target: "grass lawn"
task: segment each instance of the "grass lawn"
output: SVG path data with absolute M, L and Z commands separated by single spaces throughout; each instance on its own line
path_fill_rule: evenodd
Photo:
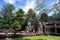
M 29 37 L 17 38 L 12 39 L 14 40 L 60 40 L 60 36 L 53 36 L 47 35 L 49 36 L 35 36 Z
M 53 36 L 47 35 L 49 36 L 36 36 L 28 37 L 16 38 L 9 38 L 1 39 L 0 37 L 0 40 L 60 40 L 60 36 Z

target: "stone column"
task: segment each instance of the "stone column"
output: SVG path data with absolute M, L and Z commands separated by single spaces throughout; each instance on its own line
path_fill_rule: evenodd
M 50 29 L 48 27 L 46 31 L 47 31 L 47 34 L 50 34 Z
M 33 33 L 35 33 L 34 25 L 32 26 L 33 28 Z
M 40 34 L 43 33 L 43 27 L 41 22 L 39 22 L 39 26 L 38 30 Z
M 55 23 L 55 35 L 57 32 L 57 27 L 56 29 L 57 25 L 56 27 L 56 21 Z

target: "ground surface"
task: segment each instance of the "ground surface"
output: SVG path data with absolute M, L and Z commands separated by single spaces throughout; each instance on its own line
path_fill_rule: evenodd
M 3 40 L 60 40 L 60 36 L 53 36 L 47 35 L 49 36 L 35 36 L 29 37 L 17 38 L 7 38 Z M 1 38 L 0 40 L 2 40 Z

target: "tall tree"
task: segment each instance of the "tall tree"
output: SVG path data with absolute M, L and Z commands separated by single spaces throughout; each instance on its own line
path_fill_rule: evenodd
M 35 11 L 36 9 L 38 20 L 40 18 L 42 13 L 47 13 L 51 12 L 52 8 L 48 8 L 51 6 L 47 6 L 47 2 L 51 0 L 36 0 L 35 3 Z
M 16 22 L 14 23 L 19 23 L 20 27 L 21 30 L 23 26 L 25 21 L 25 15 L 23 10 L 21 9 L 19 9 L 16 13 L 16 17 L 15 18 Z
M 28 24 L 28 25 L 32 25 L 32 23 L 35 19 L 36 21 L 36 14 L 34 10 L 30 8 L 28 11 L 27 16 L 27 20 L 26 20 Z
M 53 4 L 53 7 L 52 5 L 54 12 L 53 10 L 54 14 L 51 16 L 53 16 L 54 20 L 60 20 L 60 1 L 56 2 L 58 3 Z
M 0 29 L 1 29 L 3 21 L 2 17 L 0 15 Z
M 34 20 L 35 18 L 35 11 L 33 9 L 29 9 L 27 15 L 28 20 Z
M 3 5 L 3 7 L 1 11 L 1 12 L 4 18 L 5 17 L 6 17 L 8 13 L 13 11 L 15 8 L 13 4 L 8 4 L 10 3 Z
M 13 25 L 13 29 L 16 31 L 21 30 L 21 25 L 19 21 L 15 20 L 14 19 Z
M 46 7 L 46 1 L 48 0 L 36 0 L 36 4 L 35 2 L 36 6 L 35 7 L 36 11 L 39 11 L 39 13 L 48 12 L 45 10 L 48 10 L 44 7 Z
M 60 1 L 56 2 L 58 3 L 53 4 L 52 8 L 53 6 L 53 11 L 54 9 L 57 13 L 57 10 L 60 14 Z
M 13 12 L 12 12 L 15 8 L 13 4 L 8 4 L 10 3 L 3 5 L 3 7 L 1 11 L 3 18 L 2 28 L 4 29 L 8 29 L 12 27 L 10 27 L 11 25 L 9 24 L 13 22 L 11 22 L 13 18 L 13 14 L 12 16 Z
M 9 12 L 7 15 L 6 20 L 3 19 L 3 27 L 1 28 L 6 29 L 10 29 L 14 26 L 12 26 L 14 21 L 14 17 L 13 12 Z
M 24 11 L 21 9 L 19 9 L 16 13 L 16 20 L 17 20 L 22 23 L 20 24 L 23 24 L 24 20 Z
M 9 25 L 10 29 L 11 28 L 13 27 L 13 23 L 15 19 L 15 14 L 14 16 L 13 12 L 9 12 L 7 15 L 7 20 L 6 20 Z

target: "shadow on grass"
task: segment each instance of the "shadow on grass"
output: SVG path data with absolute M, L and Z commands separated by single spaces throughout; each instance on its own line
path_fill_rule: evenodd
M 11 36 L 1 35 L 0 36 L 0 40 L 6 40 L 6 38 L 10 38 L 14 40 L 15 39 L 19 38 L 22 39 L 24 37 L 20 35 L 15 35 L 17 34 Z
M 5 40 L 5 38 L 0 38 L 0 40 Z

